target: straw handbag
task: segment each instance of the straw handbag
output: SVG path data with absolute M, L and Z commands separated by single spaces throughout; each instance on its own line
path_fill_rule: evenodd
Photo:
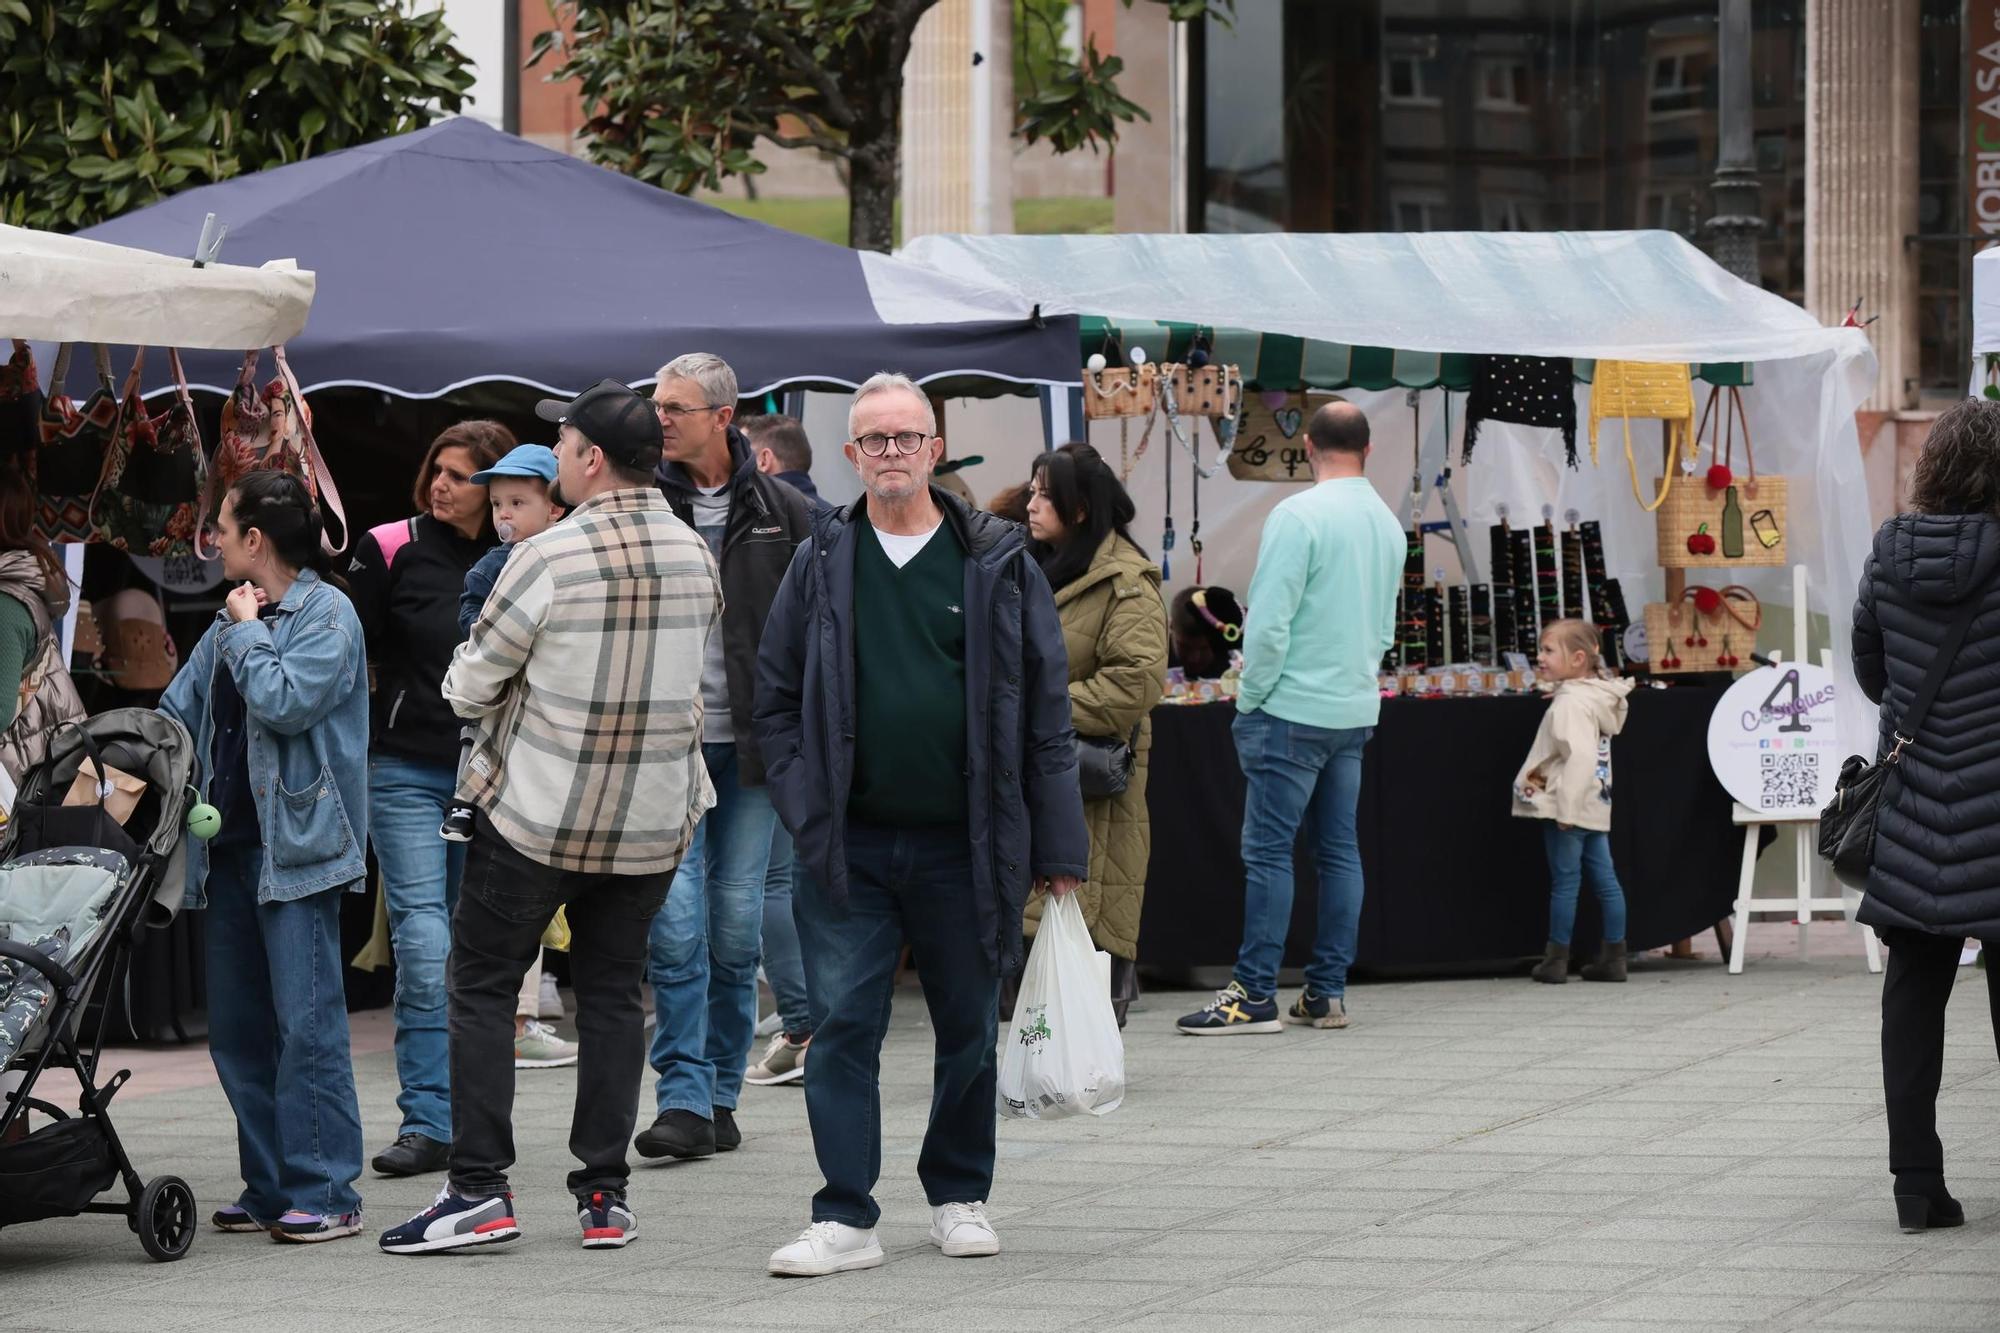
M 1616 417 L 1623 423 L 1625 452 L 1635 498 L 1648 513 L 1661 508 L 1673 483 L 1677 457 L 1689 447 L 1694 416 L 1690 370 L 1686 363 L 1669 364 L 1603 360 L 1597 362 L 1590 407 L 1589 438 L 1593 465 L 1597 464 L 1599 422 Z M 1630 425 L 1632 419 L 1659 419 L 1668 424 L 1668 455 L 1658 495 L 1649 502 L 1641 490 L 1637 465 L 1633 455 Z
M 1757 474 L 1750 446 L 1750 434 L 1739 388 L 1713 388 L 1695 433 L 1690 467 L 1697 458 L 1712 415 L 1718 424 L 1710 440 L 1713 463 L 1705 475 L 1705 486 L 1690 477 L 1658 512 L 1656 545 L 1659 563 L 1665 568 L 1777 567 L 1787 565 L 1788 489 L 1786 477 Z M 1740 423 L 1749 475 L 1738 479 L 1731 469 L 1734 439 Z
M 1669 674 L 1736 670 L 1745 666 L 1756 645 L 1756 637 L 1761 624 L 1761 605 L 1752 591 L 1735 584 L 1719 589 L 1693 584 L 1676 603 L 1648 603 L 1643 609 L 1652 674 Z
M 1083 375 L 1084 416 L 1089 419 L 1151 417 L 1156 409 L 1159 372 L 1156 364 L 1149 362 L 1135 367 L 1087 371 Z
M 1219 419 L 1234 418 L 1242 408 L 1243 394 L 1242 374 L 1238 366 L 1211 363 L 1198 367 L 1176 364 L 1169 366 L 1173 406 L 1180 416 Z

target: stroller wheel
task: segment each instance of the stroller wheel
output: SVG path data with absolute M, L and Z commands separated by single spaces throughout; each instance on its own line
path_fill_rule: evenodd
M 165 1262 L 180 1259 L 188 1252 L 196 1232 L 195 1203 L 193 1193 L 184 1181 L 174 1176 L 160 1176 L 147 1183 L 135 1207 L 136 1230 L 145 1253 L 154 1260 Z

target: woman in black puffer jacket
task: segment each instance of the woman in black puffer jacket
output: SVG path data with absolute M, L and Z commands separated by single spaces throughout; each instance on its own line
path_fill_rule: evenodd
M 1859 919 L 1876 930 L 1890 950 L 1883 987 L 1882 1057 L 1892 1170 L 1899 1220 L 1905 1231 L 1962 1224 L 1963 1211 L 1945 1188 L 1935 1106 L 1942 1073 L 1944 1017 L 1964 937 L 2000 942 L 2000 577 L 2000 403 L 1977 400 L 1956 404 L 1937 419 L 1913 475 L 1911 512 L 1895 516 L 1879 530 L 1861 582 L 1853 629 L 1854 667 L 1863 692 L 1880 706 L 1880 752 L 1885 754 L 1953 621 L 1973 602 L 1978 608 L 1919 735 L 1904 750 L 1878 819 L 1876 853 Z M 1986 979 L 2000 1037 L 2000 969 L 1988 967 Z

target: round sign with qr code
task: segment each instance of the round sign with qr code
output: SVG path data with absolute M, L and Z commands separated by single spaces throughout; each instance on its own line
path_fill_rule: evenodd
M 1772 820 L 1815 819 L 1831 798 L 1841 759 L 1834 721 L 1835 681 L 1828 669 L 1810 664 L 1785 662 L 1751 671 L 1738 679 L 1724 694 L 1710 717 L 1707 747 L 1712 768 L 1721 784 L 1737 802 Z

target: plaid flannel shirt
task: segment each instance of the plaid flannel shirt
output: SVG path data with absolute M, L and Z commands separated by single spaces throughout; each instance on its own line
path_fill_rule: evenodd
M 656 488 L 617 489 L 580 505 L 564 521 L 516 546 L 468 639 L 457 650 L 442 689 L 458 715 L 481 721 L 457 795 L 483 810 L 498 834 L 523 855 L 559 870 L 603 874 L 653 874 L 677 868 L 699 819 L 716 800 L 700 750 L 702 670 L 706 638 L 717 628 L 721 603 L 718 569 L 704 540 L 676 517 Z

